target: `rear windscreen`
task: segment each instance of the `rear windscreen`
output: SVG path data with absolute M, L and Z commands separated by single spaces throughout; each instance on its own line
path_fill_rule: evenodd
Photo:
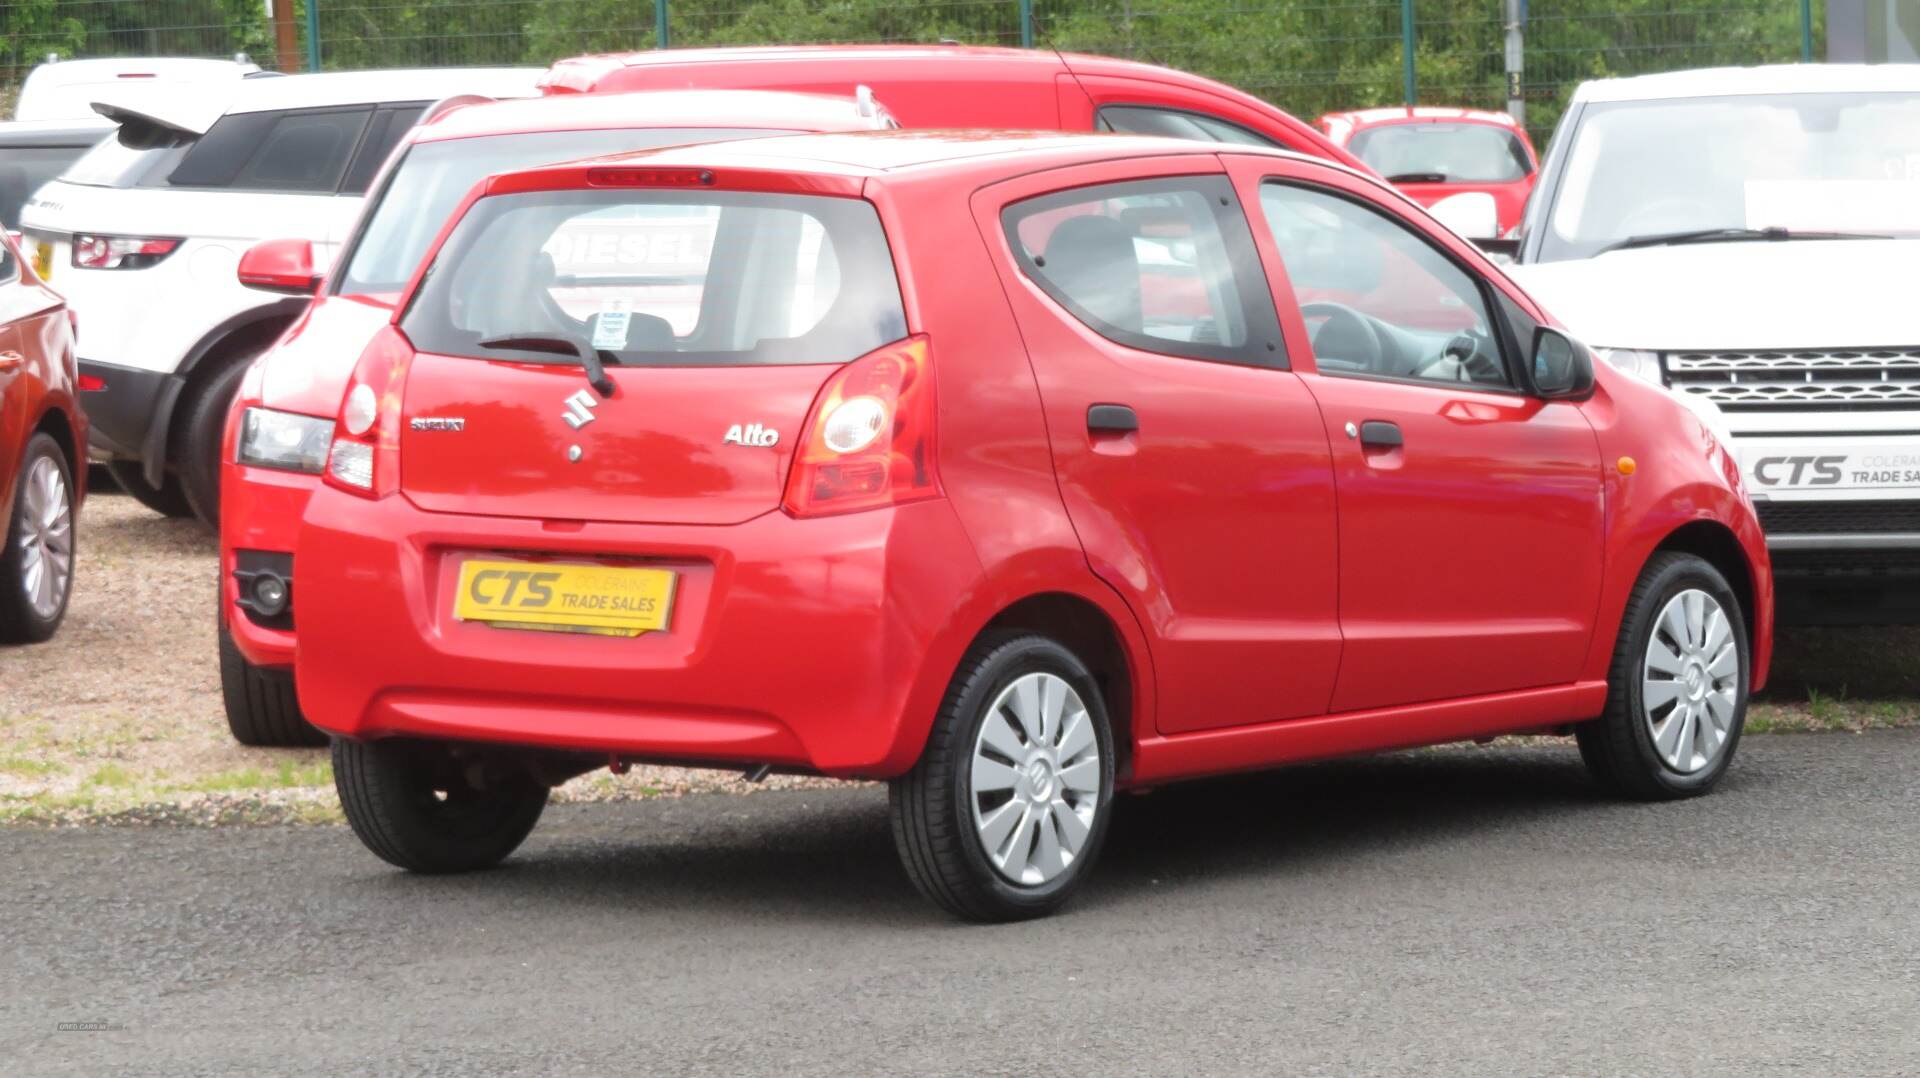
M 786 132 L 741 129 L 627 128 L 479 136 L 414 144 L 392 170 L 349 244 L 348 262 L 335 292 L 359 295 L 402 291 L 445 222 L 476 183 L 487 176 L 540 165 L 628 151 Z
M 160 185 L 196 142 L 198 136 L 149 123 L 131 121 L 123 124 L 75 161 L 61 178 L 67 182 L 81 185 L 118 188 Z
M 906 335 L 906 319 L 885 235 L 873 206 L 858 199 L 764 193 L 627 189 L 576 190 L 495 196 L 477 201 L 443 246 L 401 325 L 417 349 L 441 354 L 532 362 L 578 362 L 548 348 L 515 346 L 511 341 L 561 340 L 595 348 L 607 364 L 642 366 L 731 366 L 844 363 Z

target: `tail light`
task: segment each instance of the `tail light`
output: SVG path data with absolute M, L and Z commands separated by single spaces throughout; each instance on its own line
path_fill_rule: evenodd
M 71 262 L 74 267 L 92 269 L 143 269 L 158 263 L 180 246 L 183 240 L 176 238 L 118 237 L 80 234 L 73 237 L 71 247 Z
M 327 484 L 364 497 L 379 498 L 397 491 L 399 483 L 399 450 L 402 397 L 408 368 L 414 353 L 411 345 L 396 327 L 387 326 L 372 340 L 358 361 L 338 413 L 324 477 Z
M 834 374 L 816 399 L 793 463 L 784 500 L 785 511 L 797 517 L 829 515 L 894 505 L 939 495 L 934 456 L 935 403 L 929 340 L 923 334 L 892 344 L 851 362 Z

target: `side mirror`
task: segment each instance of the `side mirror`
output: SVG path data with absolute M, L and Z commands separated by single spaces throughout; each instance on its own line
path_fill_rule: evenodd
M 240 260 L 237 270 L 238 281 L 244 286 L 272 292 L 294 295 L 312 295 L 317 292 L 323 277 L 315 268 L 312 245 L 308 240 L 280 239 L 260 242 L 247 250 Z
M 1592 355 L 1587 348 L 1557 329 L 1542 326 L 1535 333 L 1529 370 L 1534 392 L 1541 398 L 1551 400 L 1584 400 L 1594 391 L 1595 377 Z
M 1442 198 L 1429 207 L 1430 214 L 1458 234 L 1469 239 L 1495 237 L 1500 233 L 1497 205 L 1492 195 L 1485 192 L 1466 192 Z

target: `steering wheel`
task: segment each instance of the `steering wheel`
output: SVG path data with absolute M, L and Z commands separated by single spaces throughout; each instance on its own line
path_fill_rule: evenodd
M 1484 346 L 1490 342 L 1489 335 L 1481 332 L 1470 331 L 1457 334 L 1448 341 L 1439 355 L 1425 362 L 1412 372 L 1415 377 L 1435 378 L 1444 377 L 1436 369 L 1450 361 L 1457 364 L 1454 376 L 1458 381 L 1485 384 L 1505 384 L 1507 377 L 1496 354 L 1490 355 Z
M 1365 371 L 1382 372 L 1388 351 L 1371 318 L 1356 309 L 1339 303 L 1316 301 L 1300 305 L 1304 319 L 1323 318 L 1322 324 L 1309 335 L 1315 356 L 1358 362 Z

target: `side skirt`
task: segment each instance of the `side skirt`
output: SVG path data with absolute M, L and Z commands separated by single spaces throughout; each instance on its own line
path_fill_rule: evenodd
M 1450 742 L 1524 731 L 1534 731 L 1597 717 L 1604 708 L 1607 686 L 1603 680 L 1428 703 L 1148 738 L 1137 744 L 1129 785 L 1143 785 L 1319 759 Z

